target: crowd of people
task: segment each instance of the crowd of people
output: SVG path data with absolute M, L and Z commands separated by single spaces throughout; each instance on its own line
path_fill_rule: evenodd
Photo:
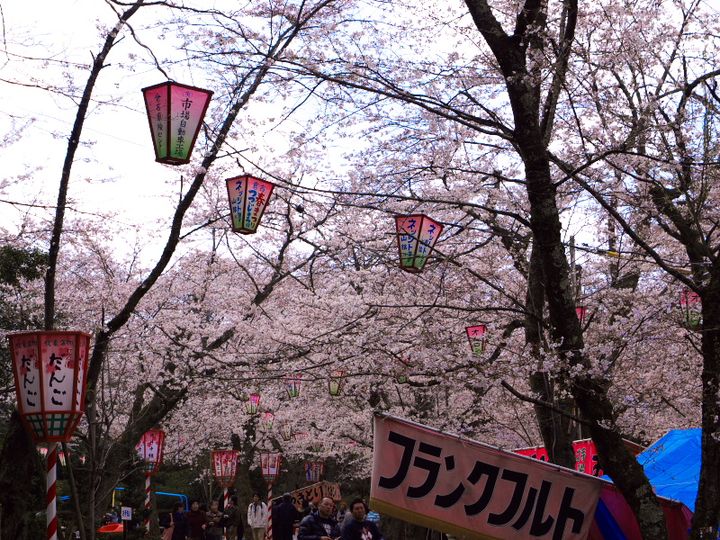
M 362 499 L 354 499 L 348 507 L 343 501 L 338 508 L 331 498 L 323 498 L 316 507 L 309 505 L 304 513 L 297 509 L 290 494 L 286 492 L 279 503 L 275 503 L 272 510 L 272 540 L 383 540 L 383 536 L 375 523 L 367 519 L 368 507 Z M 199 501 L 192 501 L 190 510 L 186 513 L 183 503 L 177 503 L 174 507 L 164 532 L 163 540 L 264 540 L 268 523 L 268 507 L 256 492 L 247 510 L 247 518 L 248 530 L 246 531 L 236 495 L 232 497 L 229 503 L 221 512 L 218 501 L 213 501 L 208 508 L 201 508 Z

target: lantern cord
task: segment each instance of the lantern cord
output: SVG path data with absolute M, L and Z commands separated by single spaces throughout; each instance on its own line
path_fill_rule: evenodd
M 127 22 L 126 25 L 130 32 L 135 42 L 143 48 L 149 53 L 153 60 L 155 64 L 156 69 L 162 73 L 168 81 L 172 80 L 167 73 L 161 66 L 157 58 L 151 48 L 142 42 L 140 40 L 136 34 L 132 26 Z

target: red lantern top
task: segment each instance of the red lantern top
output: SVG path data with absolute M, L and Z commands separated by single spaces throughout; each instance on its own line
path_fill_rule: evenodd
M 255 233 L 274 188 L 274 184 L 249 175 L 243 175 L 226 180 L 231 215 L 232 231 L 244 234 L 251 234 Z
M 585 318 L 587 314 L 587 308 L 584 306 L 577 306 L 576 309 L 576 314 L 581 325 L 585 324 L 584 323 Z
M 212 453 L 213 468 L 215 478 L 221 488 L 228 488 L 233 485 L 236 477 L 237 465 L 239 454 L 238 450 L 214 450 Z
M 443 229 L 443 225 L 422 214 L 396 216 L 396 229 L 401 269 L 416 274 L 422 270 L 433 248 Z
M 24 425 L 35 442 L 69 442 L 85 410 L 85 392 L 90 334 L 72 331 L 39 331 L 15 333 L 8 335 L 10 346 L 18 409 Z
M 143 89 L 144 98 L 156 156 L 156 161 L 167 164 L 176 165 L 188 163 L 208 105 L 213 92 L 190 86 L 169 81 Z
M 139 442 L 136 446 L 136 450 L 140 459 L 144 461 L 144 469 L 147 475 L 153 475 L 157 473 L 162 462 L 165 436 L 165 432 L 159 429 L 150 429 L 141 438 Z
M 485 347 L 485 336 L 487 328 L 485 324 L 466 327 L 466 332 L 473 354 L 478 355 L 483 354 Z
M 271 483 L 275 481 L 279 475 L 282 458 L 282 455 L 278 453 L 261 453 L 261 466 L 262 474 L 267 483 Z

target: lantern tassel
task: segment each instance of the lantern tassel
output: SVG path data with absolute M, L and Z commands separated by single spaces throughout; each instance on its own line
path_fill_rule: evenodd
M 58 526 L 56 508 L 56 489 L 57 467 L 57 443 L 51 443 L 49 446 L 47 456 L 46 481 L 46 510 L 47 540 L 58 540 L 57 532 Z

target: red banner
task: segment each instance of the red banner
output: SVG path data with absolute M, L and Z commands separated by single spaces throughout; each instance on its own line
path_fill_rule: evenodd
M 388 416 L 376 416 L 374 420 L 374 454 L 371 484 L 371 504 L 375 510 L 417 524 L 472 539 L 538 540 L 556 538 L 579 540 L 585 539 L 592 523 L 602 481 L 554 465 L 540 463 L 496 448 L 448 434 L 411 422 Z

